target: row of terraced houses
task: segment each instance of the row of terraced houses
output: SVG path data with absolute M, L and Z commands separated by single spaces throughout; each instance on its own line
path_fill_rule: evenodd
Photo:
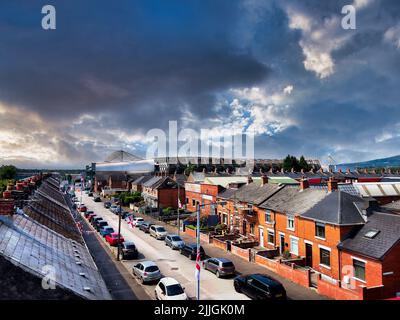
M 326 181 L 315 181 L 315 175 L 300 174 L 296 176 L 287 174 L 283 177 L 278 175 L 228 176 L 214 176 L 201 173 L 192 173 L 185 184 L 186 206 L 188 210 L 195 211 L 198 204 L 217 202 L 222 204 L 215 206 L 205 206 L 202 210 L 202 215 L 217 214 L 221 224 L 225 225 L 227 230 L 223 236 L 208 237 L 207 241 L 241 256 L 247 260 L 260 264 L 302 285 L 317 288 L 318 292 L 336 299 L 377 299 L 393 297 L 400 294 L 400 215 L 398 211 L 400 195 L 400 180 L 398 176 L 360 173 L 355 174 L 338 172 L 327 176 Z

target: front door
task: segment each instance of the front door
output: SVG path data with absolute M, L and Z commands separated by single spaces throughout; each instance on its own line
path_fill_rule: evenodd
M 264 230 L 263 228 L 259 228 L 259 238 L 260 246 L 263 247 L 264 247 Z
M 306 266 L 311 267 L 312 267 L 312 245 L 308 243 L 305 244 L 306 261 Z
M 244 236 L 245 236 L 247 232 L 247 225 L 246 221 L 243 220 L 242 230 L 243 228 L 242 233 Z
M 280 254 L 283 254 L 285 250 L 285 239 L 284 235 L 280 235 Z

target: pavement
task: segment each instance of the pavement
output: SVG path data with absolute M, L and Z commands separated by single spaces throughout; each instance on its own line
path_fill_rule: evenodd
M 194 262 L 165 246 L 164 241 L 157 240 L 137 229 L 131 229 L 124 220 L 121 224 L 121 232 L 125 239 L 133 242 L 137 245 L 138 249 L 141 254 L 138 260 L 122 262 L 129 271 L 136 261 L 147 259 L 155 261 L 164 275 L 174 277 L 184 286 L 189 297 L 195 297 L 196 282 L 195 279 L 195 262 Z M 281 282 L 287 291 L 288 299 L 299 300 L 325 300 L 327 298 L 318 294 L 314 288 L 306 288 L 278 275 L 263 267 L 247 261 L 221 249 L 215 247 L 210 244 L 202 243 L 203 248 L 208 256 L 226 258 L 231 260 L 235 265 L 238 274 L 262 273 L 270 275 Z M 201 271 L 201 299 L 224 300 L 235 300 L 248 299 L 245 295 L 237 293 L 233 287 L 233 278 L 219 279 L 212 273 L 203 269 Z M 83 200 L 86 206 L 91 210 L 100 215 L 117 231 L 118 226 L 118 217 L 103 207 L 103 203 L 96 203 L 85 194 Z M 143 214 L 135 213 L 136 216 L 142 216 L 144 219 L 165 227 L 168 232 L 176 234 L 177 228 L 168 224 L 159 221 Z M 187 235 L 181 232 L 181 238 L 187 242 L 195 242 L 195 238 Z M 145 291 L 154 298 L 154 285 L 145 286 Z
M 99 271 L 103 278 L 113 300 L 149 300 L 151 298 L 146 292 L 132 277 L 121 262 L 116 261 L 115 257 L 106 245 L 104 244 L 84 218 L 80 218 L 83 228 L 83 237 L 90 252 L 97 266 Z

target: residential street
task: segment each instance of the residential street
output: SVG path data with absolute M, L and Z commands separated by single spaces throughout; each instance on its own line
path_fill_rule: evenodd
M 136 244 L 140 254 L 138 260 L 124 261 L 123 264 L 130 272 L 133 265 L 141 260 L 152 260 L 156 262 L 164 276 L 174 277 L 184 286 L 189 297 L 194 298 L 196 290 L 195 271 L 195 262 L 165 246 L 164 241 L 157 240 L 137 229 L 130 228 L 124 220 L 121 224 L 121 232 L 125 240 L 132 241 Z M 202 244 L 208 256 L 225 257 L 233 261 L 238 272 L 242 274 L 251 273 L 264 273 L 272 276 L 282 282 L 287 291 L 288 299 L 307 300 L 326 299 L 318 294 L 313 290 L 305 288 L 284 279 L 264 268 L 248 262 L 218 248 L 213 247 L 212 245 Z M 245 295 L 236 293 L 233 287 L 233 278 L 223 279 L 219 279 L 209 271 L 201 270 L 201 299 L 222 300 L 239 300 L 248 299 Z M 104 207 L 102 202 L 98 203 L 93 202 L 93 199 L 84 194 L 83 197 L 83 203 L 87 206 L 88 210 L 92 210 L 97 214 L 101 216 L 117 231 L 118 229 L 118 217 Z M 146 292 L 152 297 L 154 297 L 154 292 L 155 284 L 150 285 L 144 285 Z M 175 228 L 157 221 L 153 222 L 164 225 L 169 232 L 176 233 Z M 182 238 L 187 242 L 195 242 L 195 239 L 187 236 L 182 233 Z M 146 216 L 145 220 L 153 220 Z

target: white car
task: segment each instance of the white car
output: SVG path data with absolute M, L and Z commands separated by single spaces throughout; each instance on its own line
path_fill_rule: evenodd
M 140 224 L 144 222 L 144 219 L 140 217 L 136 217 L 134 218 L 133 219 L 131 225 L 133 227 L 139 227 Z
M 178 281 L 173 278 L 169 277 L 165 277 L 160 280 L 155 289 L 155 296 L 157 300 L 188 300 L 188 297 L 185 292 L 184 289 Z
M 151 225 L 149 231 L 150 235 L 154 237 L 159 240 L 164 240 L 168 233 L 167 232 L 163 226 L 157 225 Z

